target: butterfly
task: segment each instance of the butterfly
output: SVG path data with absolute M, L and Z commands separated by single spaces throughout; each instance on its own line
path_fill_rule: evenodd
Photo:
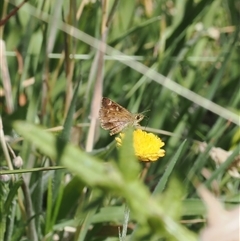
M 113 135 L 118 133 L 125 129 L 126 127 L 133 126 L 139 126 L 139 122 L 144 118 L 144 114 L 133 114 L 123 107 L 110 99 L 106 97 L 102 97 L 101 107 L 99 111 L 99 118 L 101 123 L 101 127 L 106 130 L 110 130 L 110 135 Z

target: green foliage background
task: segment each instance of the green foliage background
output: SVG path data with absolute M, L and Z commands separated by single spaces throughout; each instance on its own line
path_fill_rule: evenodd
M 229 175 L 226 169 L 239 152 L 239 126 L 240 88 L 239 21 L 240 7 L 238 1 L 178 0 L 144 0 L 140 1 L 118 0 L 92 1 L 70 0 L 40 1 L 28 0 L 0 29 L 0 35 L 6 47 L 1 49 L 1 68 L 6 57 L 10 80 L 1 75 L 1 112 L 3 132 L 1 136 L 1 168 L 10 170 L 0 172 L 4 174 L 14 173 L 8 183 L 1 180 L 0 240 L 54 240 L 56 234 L 60 240 L 197 240 L 205 225 L 206 209 L 196 190 L 196 183 L 201 183 L 211 189 L 226 207 L 236 206 L 239 202 L 239 180 Z M 138 179 L 139 170 L 145 166 L 136 161 L 131 148 L 131 134 L 126 138 L 128 143 L 119 150 L 115 148 L 114 138 L 97 126 L 94 131 L 94 139 L 90 138 L 89 118 L 97 114 L 93 102 L 101 95 L 108 97 L 135 113 L 147 110 L 148 117 L 141 124 L 150 128 L 159 135 L 165 143 L 166 156 L 150 165 L 144 182 Z M 214 146 L 234 151 L 228 162 L 217 169 L 207 152 Z M 21 1 L 0 1 L 0 15 L 3 20 Z M 196 153 L 197 141 L 208 143 L 206 153 Z M 127 223 L 127 237 L 118 238 L 118 228 Z M 15 155 L 22 158 L 23 164 L 20 170 L 12 166 Z M 104 40 L 107 45 L 105 58 L 99 51 L 102 47 L 97 40 Z M 129 221 L 125 216 L 129 207 L 130 213 Z M 9 80 L 11 84 L 10 91 L 5 87 Z M 57 131 L 45 131 L 56 126 Z M 94 146 L 87 152 L 89 142 Z

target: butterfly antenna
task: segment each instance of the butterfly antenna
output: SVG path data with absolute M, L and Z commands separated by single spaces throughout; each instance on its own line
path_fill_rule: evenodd
M 143 114 L 150 111 L 150 109 L 148 110 L 146 110 L 142 112 L 139 113 L 142 114 Z M 146 115 L 145 117 L 147 117 Z

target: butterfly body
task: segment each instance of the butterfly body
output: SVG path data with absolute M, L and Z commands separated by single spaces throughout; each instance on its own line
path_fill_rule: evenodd
M 116 134 L 120 132 L 124 129 L 130 126 L 138 126 L 140 121 L 144 118 L 144 115 L 140 114 L 134 114 L 130 112 L 126 109 L 110 99 L 103 96 L 101 106 L 99 113 L 99 118 L 101 123 L 101 127 L 106 130 L 110 130 L 110 135 L 112 135 Z

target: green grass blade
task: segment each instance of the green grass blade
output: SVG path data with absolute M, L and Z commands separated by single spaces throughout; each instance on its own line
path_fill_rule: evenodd
M 182 142 L 182 143 L 176 152 L 166 169 L 162 177 L 158 183 L 153 193 L 155 195 L 159 193 L 163 192 L 164 189 L 170 176 L 173 171 L 175 165 L 179 159 L 181 154 L 182 150 L 183 149 L 186 142 L 186 140 Z

